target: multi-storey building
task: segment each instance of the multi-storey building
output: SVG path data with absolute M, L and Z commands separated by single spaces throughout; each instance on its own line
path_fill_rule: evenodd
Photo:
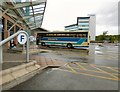
M 82 31 L 86 30 L 90 31 L 90 34 L 91 40 L 95 41 L 93 40 L 95 40 L 95 36 L 96 24 L 96 16 L 94 15 L 90 15 L 87 17 L 77 17 L 77 23 L 75 24 L 70 25 L 66 26 L 65 25 L 65 30 L 74 31 L 75 31 L 84 30 Z

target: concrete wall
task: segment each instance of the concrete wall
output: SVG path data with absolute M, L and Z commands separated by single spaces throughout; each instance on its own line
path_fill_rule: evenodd
M 89 28 L 91 39 L 90 40 L 94 41 L 95 40 L 96 30 L 96 16 L 94 15 L 90 15 Z
M 39 66 L 36 61 L 34 61 L 24 64 L 14 67 L 1 71 L 0 72 L 0 87 L 2 87 L 2 90 L 7 90 L 17 85 L 18 85 L 23 82 L 31 78 L 37 74 L 40 70 L 41 66 L 40 68 L 40 64 Z

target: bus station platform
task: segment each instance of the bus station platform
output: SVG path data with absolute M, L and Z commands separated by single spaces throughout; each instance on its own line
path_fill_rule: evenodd
M 27 63 L 26 62 L 26 50 L 23 50 L 22 48 L 19 48 L 11 50 L 11 52 L 8 51 L 10 50 L 5 50 L 3 54 L 3 59 L 2 70 L 3 70 L 13 67 L 23 64 Z M 29 49 L 31 50 L 29 50 L 30 62 L 33 60 L 37 61 L 39 65 L 40 63 L 41 66 L 52 65 L 61 65 L 62 63 L 65 64 L 63 62 L 56 60 L 54 60 L 50 58 L 48 58 L 38 55 L 40 53 L 48 51 L 44 49 L 42 49 L 42 50 L 35 45 L 31 45 Z M 19 49 L 19 53 L 18 51 Z
M 30 46 L 30 60 L 36 61 L 36 65 L 39 66 L 40 66 L 39 71 L 39 73 L 37 68 L 37 72 L 35 76 L 30 78 L 30 79 L 23 82 L 15 86 L 8 90 L 73 90 L 71 89 L 76 90 L 106 90 L 104 89 L 110 90 L 114 90 L 118 89 L 118 83 L 120 80 L 119 75 L 119 71 L 120 69 L 117 67 L 108 66 L 102 65 L 97 64 L 83 63 L 76 61 L 70 61 L 66 62 L 66 61 L 55 58 L 55 56 L 52 57 L 53 52 L 56 53 L 53 51 L 53 48 L 47 49 L 41 48 L 43 49 L 36 47 L 38 46 Z M 19 66 L 22 64 L 26 64 L 24 59 L 23 61 L 20 62 L 14 66 Z M 25 56 L 25 51 L 22 51 L 24 52 L 18 54 L 18 57 L 20 54 L 22 59 L 23 58 L 22 55 Z M 73 55 L 74 50 L 70 51 L 63 54 L 71 53 Z M 60 53 L 60 51 L 56 56 L 58 55 L 62 57 Z M 12 62 L 16 62 L 11 60 L 9 63 Z M 17 56 L 13 56 L 16 58 L 17 58 Z M 5 63 L 8 62 L 7 60 Z M 65 49 L 62 50 L 65 51 Z M 17 55 L 14 53 L 13 53 L 13 54 Z M 58 48 L 57 51 L 58 53 Z M 75 52 L 76 54 L 76 49 Z M 11 67 L 13 67 L 12 65 Z M 44 54 L 46 55 L 43 55 Z M 40 72 L 41 71 L 43 72 Z M 34 84 L 36 85 L 33 85 Z M 62 85 L 63 84 L 65 85 Z
M 64 62 L 61 62 L 50 58 L 44 57 L 37 55 L 37 54 L 41 52 L 40 50 L 36 48 L 32 48 L 32 45 L 30 48 L 29 54 L 30 52 L 30 61 L 28 62 L 26 62 L 26 56 L 25 51 L 20 52 L 22 53 L 18 53 L 12 52 L 14 53 L 6 52 L 4 54 L 4 60 L 5 60 L 2 65 L 2 68 L 0 72 L 0 86 L 2 85 L 3 90 L 5 90 L 15 86 L 25 81 L 34 76 L 41 71 L 47 68 L 57 68 L 64 64 Z M 12 57 L 14 58 L 9 58 Z

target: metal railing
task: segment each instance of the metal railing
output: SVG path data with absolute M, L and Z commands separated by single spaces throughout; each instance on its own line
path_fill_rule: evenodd
M 0 63 L 3 63 L 3 58 L 2 54 L 3 56 L 2 52 L 3 54 L 2 45 L 4 44 L 12 39 L 21 33 L 24 33 L 27 37 L 27 44 L 26 48 L 27 46 L 26 53 L 26 61 L 29 62 L 29 37 L 27 32 L 23 31 L 19 31 L 17 32 L 4 40 L 0 42 Z

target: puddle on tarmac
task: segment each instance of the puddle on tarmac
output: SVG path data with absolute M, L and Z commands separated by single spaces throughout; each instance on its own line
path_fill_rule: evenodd
M 46 73 L 48 74 L 55 70 L 58 70 L 60 68 L 50 68 L 48 69 L 47 69 Z
M 40 51 L 40 53 L 50 53 L 47 51 Z
M 101 47 L 97 45 L 91 45 L 89 49 L 89 52 L 80 50 L 72 49 L 73 50 L 58 48 L 59 49 L 55 48 L 56 49 L 52 48 L 47 49 L 52 51 L 50 52 L 40 53 L 39 55 L 44 56 L 51 57 L 49 58 L 55 59 L 59 61 L 74 62 L 87 63 L 98 64 L 103 65 L 114 66 L 118 66 L 118 58 L 114 58 L 117 56 L 118 56 L 118 47 L 112 46 L 107 46 Z M 110 56 L 111 58 L 111 59 L 109 58 Z
M 95 54 L 102 55 L 103 55 L 103 52 L 99 51 L 95 51 Z

